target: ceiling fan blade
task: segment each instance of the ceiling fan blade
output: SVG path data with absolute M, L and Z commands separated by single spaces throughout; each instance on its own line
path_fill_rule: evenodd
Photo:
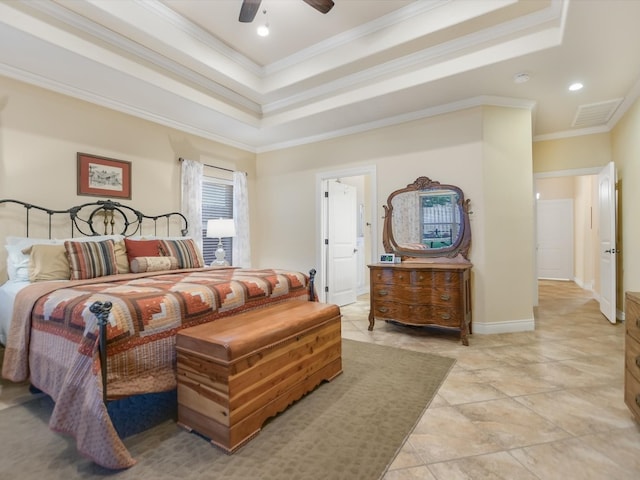
M 245 23 L 249 23 L 253 21 L 255 17 L 260 6 L 261 0 L 243 0 L 239 16 L 239 21 Z
M 302 0 L 317 10 L 324 14 L 328 13 L 334 5 L 334 0 Z

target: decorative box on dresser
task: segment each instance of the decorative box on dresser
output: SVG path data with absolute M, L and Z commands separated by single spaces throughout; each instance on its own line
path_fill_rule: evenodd
M 625 298 L 625 321 L 626 327 L 625 344 L 625 402 L 638 421 L 640 421 L 640 292 L 627 292 Z
M 370 301 L 369 330 L 373 330 L 375 319 L 391 320 L 402 324 L 416 326 L 436 326 L 459 331 L 462 343 L 468 346 L 468 336 L 471 332 L 471 304 L 470 279 L 471 263 L 403 263 L 397 264 L 381 264 L 369 265 L 370 273 Z

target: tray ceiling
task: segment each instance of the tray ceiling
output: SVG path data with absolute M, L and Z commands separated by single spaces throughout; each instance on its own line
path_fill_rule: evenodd
M 0 74 L 248 150 L 264 151 L 333 137 L 479 105 L 501 105 L 532 110 L 535 136 L 540 139 L 607 130 L 637 96 L 640 60 L 634 49 L 640 42 L 640 31 L 635 24 L 640 15 L 640 2 L 543 0 L 335 0 L 335 7 L 324 16 L 301 0 L 264 0 L 254 23 L 238 23 L 241 0 L 127 0 L 111 1 L 41 0 L 20 2 L 0 2 Z M 255 27 L 266 19 L 272 33 L 267 37 L 256 36 Z M 586 85 L 581 92 L 567 92 L 568 83 L 579 80 Z M 603 114 L 585 116 L 593 105 L 607 105 Z M 527 82 L 515 82 L 514 76 L 526 73 Z

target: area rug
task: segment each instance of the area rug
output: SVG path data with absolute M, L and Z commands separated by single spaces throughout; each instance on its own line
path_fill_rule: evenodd
M 417 421 L 428 406 L 454 363 L 453 359 L 417 352 L 347 340 L 343 340 L 343 373 L 330 382 L 324 383 L 280 414 L 267 421 L 258 435 L 234 454 L 228 456 L 201 436 L 181 429 L 173 419 L 167 419 L 149 429 L 125 438 L 125 444 L 138 463 L 128 470 L 114 471 L 103 469 L 78 454 L 73 439 L 50 431 L 47 424 L 52 408 L 51 399 L 44 397 L 0 411 L 0 478 L 27 480 L 93 478 L 143 479 L 308 480 L 373 480 L 381 478 Z

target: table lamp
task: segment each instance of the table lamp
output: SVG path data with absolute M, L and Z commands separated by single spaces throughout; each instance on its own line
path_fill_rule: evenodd
M 235 228 L 234 219 L 226 219 L 220 218 L 218 219 L 210 219 L 207 223 L 207 231 L 206 236 L 209 238 L 218 238 L 218 243 L 215 255 L 216 259 L 211 264 L 212 266 L 217 265 L 224 266 L 229 264 L 227 260 L 225 260 L 225 251 L 222 242 L 222 238 L 234 237 L 236 235 Z

